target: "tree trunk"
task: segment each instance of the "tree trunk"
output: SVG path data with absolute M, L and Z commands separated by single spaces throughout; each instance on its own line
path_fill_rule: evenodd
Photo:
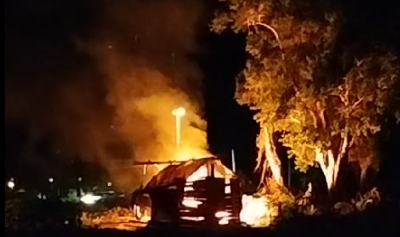
M 272 174 L 274 181 L 283 186 L 283 178 L 281 172 L 281 164 L 278 156 L 276 152 L 272 136 L 272 133 L 268 130 L 267 126 L 263 126 L 260 131 L 259 144 L 259 149 L 257 161 L 257 165 L 256 169 L 261 169 L 261 182 L 264 182 L 268 171 L 270 170 Z M 264 159 L 263 157 L 264 154 Z
M 346 134 L 342 139 L 341 146 L 340 145 L 339 151 L 336 157 L 334 155 L 331 149 L 328 150 L 324 152 L 319 148 L 317 148 L 315 152 L 316 154 L 316 161 L 318 162 L 325 177 L 326 182 L 328 190 L 329 191 L 330 191 L 335 187 L 339 172 L 341 161 L 347 149 L 348 143 L 348 139 Z
M 367 177 L 367 173 L 369 169 L 372 165 L 373 161 L 371 156 L 369 156 L 364 159 L 366 160 L 359 161 L 360 174 L 360 178 L 359 178 L 361 186 L 365 182 Z

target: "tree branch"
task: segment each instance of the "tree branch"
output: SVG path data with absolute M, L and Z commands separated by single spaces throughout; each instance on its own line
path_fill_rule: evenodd
M 310 112 L 309 110 L 311 117 L 312 115 L 314 127 L 317 129 L 318 127 L 318 121 L 317 117 L 314 112 L 310 110 Z
M 278 45 L 281 50 L 283 49 L 278 32 L 271 26 L 267 24 L 262 22 L 263 14 L 258 14 L 257 16 L 257 20 L 254 19 L 254 16 L 248 18 L 246 23 L 248 27 L 252 25 L 253 26 L 262 26 L 266 28 L 273 33 L 274 36 L 277 41 Z
M 360 98 L 359 100 L 355 102 L 352 106 L 353 109 L 358 105 L 364 100 L 364 98 Z
M 264 159 L 263 166 L 262 168 L 260 182 L 259 187 L 261 187 L 264 183 L 265 185 L 266 174 L 268 170 L 268 163 L 267 159 Z
M 271 26 L 265 23 L 259 22 L 257 22 L 256 25 L 259 25 L 264 27 L 271 31 L 274 35 L 278 43 L 279 48 L 282 50 L 283 48 L 278 34 L 276 30 Z
M 334 165 L 333 174 L 333 181 L 332 185 L 336 185 L 335 184 L 337 180 L 338 175 L 341 162 L 342 159 L 344 155 L 345 154 L 348 147 L 348 136 L 347 132 L 346 132 L 342 134 L 342 139 L 338 156 L 336 161 Z
M 326 109 L 322 108 L 321 103 L 322 102 L 318 101 L 317 100 L 316 105 L 317 110 L 320 120 L 321 118 L 322 128 L 326 129 L 324 128 L 326 128 L 326 124 L 325 113 L 324 114 L 325 110 Z
M 291 121 L 296 123 L 301 124 L 301 121 L 297 119 L 290 115 L 290 119 Z
M 319 164 L 321 169 L 325 176 L 327 175 L 327 167 L 324 160 L 324 155 L 320 148 L 317 148 L 315 151 L 316 155 L 315 159 Z
M 351 139 L 349 143 L 348 147 L 352 147 L 353 143 L 354 145 L 355 140 L 354 136 L 353 138 L 352 136 Z
M 257 172 L 260 169 L 263 162 L 263 158 L 262 157 L 264 153 L 265 148 L 263 138 L 262 128 L 261 127 L 257 143 L 258 150 L 257 159 L 256 158 L 257 163 L 255 169 Z

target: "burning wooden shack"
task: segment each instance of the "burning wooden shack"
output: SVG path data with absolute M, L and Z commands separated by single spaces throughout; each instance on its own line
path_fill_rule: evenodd
M 240 224 L 241 199 L 242 195 L 240 182 L 236 175 L 229 169 L 217 158 L 212 157 L 181 162 L 174 162 L 155 175 L 141 191 L 142 194 L 147 194 L 151 200 L 151 220 L 149 224 L 156 224 L 165 223 L 181 225 L 184 224 L 224 225 L 236 225 Z

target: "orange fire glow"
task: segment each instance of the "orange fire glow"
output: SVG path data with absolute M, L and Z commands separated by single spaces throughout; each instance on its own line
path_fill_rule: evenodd
M 149 222 L 151 220 L 151 216 L 150 215 L 146 209 L 142 212 L 140 206 L 138 205 L 134 205 L 134 213 L 135 213 L 137 217 L 140 222 Z
M 192 159 L 200 159 L 206 157 L 211 157 L 212 155 L 207 151 L 203 149 L 199 149 L 186 147 L 182 147 L 179 153 L 176 158 L 177 161 L 184 161 Z
M 270 223 L 271 211 L 268 207 L 268 202 L 267 198 L 263 196 L 261 197 L 256 197 L 249 195 L 243 195 L 242 198 L 242 209 L 240 215 L 241 222 L 246 224 L 252 227 L 257 227 L 268 226 Z

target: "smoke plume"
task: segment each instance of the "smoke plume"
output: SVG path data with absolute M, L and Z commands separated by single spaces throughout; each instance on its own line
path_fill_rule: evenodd
M 46 13 L 41 12 L 31 4 L 23 9 L 30 18 L 21 21 L 21 8 L 14 15 L 10 9 L 6 15 L 6 25 L 5 48 L 6 52 L 5 113 L 6 125 L 17 122 L 24 124 L 28 131 L 28 140 L 22 149 L 27 162 L 39 158 L 38 146 L 44 142 L 56 153 L 64 157 L 76 156 L 102 164 L 117 181 L 129 183 L 132 179 L 131 171 L 114 171 L 120 169 L 115 160 L 130 162 L 152 160 L 170 160 L 176 158 L 175 129 L 175 122 L 172 110 L 181 106 L 186 109 L 186 115 L 182 120 L 182 138 L 181 151 L 191 157 L 207 155 L 206 124 L 202 118 L 201 87 L 201 74 L 194 60 L 199 49 L 196 40 L 203 8 L 198 1 L 172 0 L 152 0 L 144 1 L 125 0 L 121 1 L 93 1 L 95 6 L 88 4 L 81 8 L 77 7 L 80 1 L 69 1 L 63 4 L 58 2 L 41 9 L 47 9 Z M 36 31 L 19 30 L 28 28 Z M 42 20 L 35 20 L 42 14 Z
M 99 32 L 101 40 L 94 43 L 95 47 L 90 49 L 98 60 L 98 67 L 106 76 L 108 80 L 108 93 L 107 100 L 116 110 L 113 127 L 127 138 L 133 147 L 135 158 L 139 160 L 159 159 L 168 160 L 176 157 L 175 132 L 175 119 L 172 114 L 172 110 L 183 105 L 187 112 L 186 116 L 182 120 L 182 150 L 189 149 L 196 153 L 204 151 L 206 147 L 205 125 L 200 116 L 201 108 L 201 103 L 200 85 L 201 75 L 197 66 L 192 59 L 198 50 L 196 42 L 196 37 L 201 10 L 200 6 L 194 1 L 172 1 L 145 1 L 117 3 L 108 7 L 102 18 L 104 28 Z

